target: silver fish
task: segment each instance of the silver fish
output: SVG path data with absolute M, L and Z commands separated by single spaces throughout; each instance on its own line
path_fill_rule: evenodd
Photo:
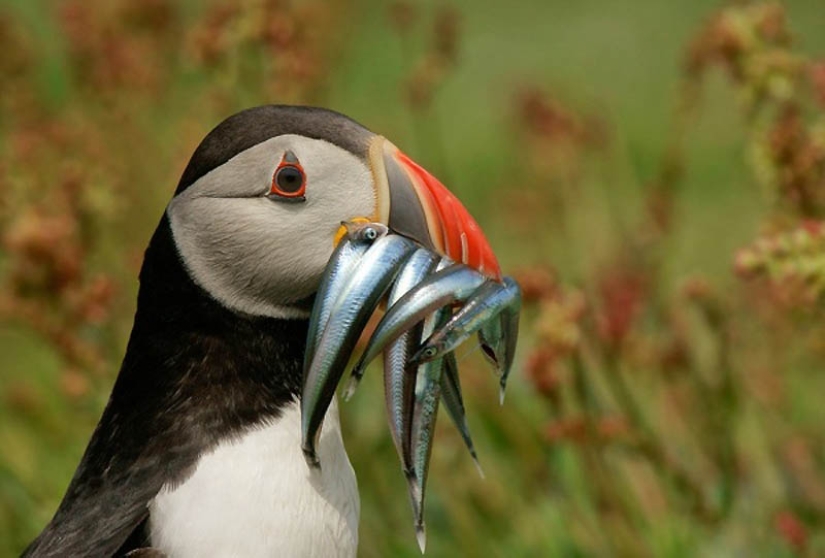
M 447 353 L 443 359 L 443 373 L 441 379 L 441 397 L 447 411 L 462 437 L 466 446 L 470 453 L 479 474 L 484 479 L 484 475 L 472 440 L 467 422 L 458 372 L 458 367 L 454 353 Z
M 519 322 L 521 306 L 521 293 L 516 281 L 509 277 L 504 277 L 504 285 L 510 290 L 516 290 L 518 295 L 512 303 L 505 308 L 500 315 L 500 319 L 504 336 L 504 356 L 502 362 L 502 374 L 500 380 L 500 403 L 503 405 L 507 381 L 513 366 L 517 345 L 519 329 Z
M 505 277 L 502 284 L 491 282 L 484 284 L 454 316 L 450 321 L 429 338 L 412 358 L 413 363 L 421 363 L 440 358 L 446 353 L 452 351 L 490 320 L 497 319 L 501 316 L 504 341 L 503 346 L 502 373 L 500 381 L 500 401 L 503 402 L 506 381 L 513 363 L 518 331 L 518 321 L 521 304 L 520 288 L 512 278 Z
M 499 377 L 502 375 L 502 364 L 504 357 L 504 346 L 505 342 L 501 319 L 495 319 L 484 323 L 477 333 L 482 352 L 485 358 L 493 367 Z
M 408 483 L 412 501 L 416 501 L 418 486 L 413 469 L 409 446 L 405 441 L 410 435 L 414 403 L 415 374 L 416 368 L 408 366 L 408 359 L 420 344 L 422 332 L 420 323 L 410 331 L 403 334 L 384 351 L 384 373 L 385 401 L 392 437 Z M 435 268 L 439 257 L 426 249 L 418 249 L 409 258 L 400 272 L 388 295 L 388 306 L 393 304 Z M 357 385 L 359 377 L 353 375 L 345 399 L 349 398 Z
M 483 355 L 493 368 L 500 382 L 503 377 L 506 384 L 506 377 L 512 364 L 512 358 L 507 362 L 508 355 L 507 350 L 507 339 L 505 335 L 505 329 L 502 323 L 505 320 L 503 312 L 498 318 L 485 321 L 477 333 L 478 339 Z M 476 296 L 486 297 L 488 289 L 481 288 L 468 300 L 469 305 Z M 485 287 L 495 287 L 495 283 L 485 285 Z M 503 389 L 499 398 L 503 400 Z
M 347 231 L 345 236 L 334 250 L 323 276 L 318 290 L 317 299 L 313 307 L 310 319 L 304 365 L 304 370 L 307 370 L 315 354 L 318 343 L 328 322 L 331 309 L 343 290 L 362 257 L 377 239 L 384 236 L 388 233 L 388 228 L 380 223 L 363 223 L 341 222 Z
M 487 280 L 483 275 L 461 264 L 453 264 L 430 275 L 422 282 L 402 296 L 395 304 L 390 307 L 379 323 L 370 339 L 364 352 L 358 361 L 353 371 L 354 375 L 363 375 L 363 369 L 373 359 L 391 342 L 439 308 L 465 300 L 482 284 Z
M 414 510 L 416 537 L 422 553 L 426 550 L 426 529 L 424 519 L 424 499 L 433 439 L 441 394 L 441 386 L 444 367 L 444 361 L 439 358 L 418 365 L 412 428 L 408 442 L 410 449 L 417 488 L 411 495 Z M 426 338 L 450 317 L 445 307 L 437 310 L 424 321 L 422 336 Z
M 417 247 L 412 241 L 398 235 L 388 235 L 378 239 L 362 257 L 331 309 L 328 321 L 309 364 L 304 373 L 301 404 L 302 420 L 302 448 L 308 463 L 312 466 L 320 465 L 315 450 L 316 440 L 325 415 L 350 356 L 370 316 L 395 278 L 401 266 Z
M 384 374 L 385 400 L 392 437 L 399 456 L 408 486 L 408 491 L 413 509 L 420 498 L 420 486 L 413 467 L 410 443 L 415 397 L 416 366 L 408 365 L 409 358 L 421 343 L 424 323 L 420 323 L 391 343 L 384 352 Z M 388 306 L 393 305 L 408 291 L 423 280 L 439 264 L 438 257 L 427 250 L 416 251 L 402 270 L 388 298 Z
M 418 324 L 409 331 L 404 333 L 385 350 L 383 356 L 384 372 L 385 402 L 391 434 L 407 481 L 411 504 L 414 510 L 420 498 L 420 489 L 413 465 L 410 445 L 408 441 L 411 436 L 415 395 L 415 384 L 417 367 L 408 363 L 410 356 L 420 344 L 422 324 Z
M 439 258 L 435 253 L 423 248 L 419 248 L 409 258 L 399 272 L 394 284 L 390 290 L 387 301 L 387 307 L 392 307 L 400 298 L 417 285 L 437 267 Z M 344 400 L 349 400 L 360 382 L 366 369 L 366 362 L 363 366 L 357 366 L 353 369 L 350 380 L 344 395 Z M 400 343 L 395 347 L 394 352 L 399 351 L 404 344 Z M 401 342 L 403 335 L 396 340 Z

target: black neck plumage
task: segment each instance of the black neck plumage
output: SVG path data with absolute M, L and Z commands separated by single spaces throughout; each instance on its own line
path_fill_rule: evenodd
M 288 320 L 240 315 L 222 306 L 191 280 L 175 248 L 168 219 L 164 217 L 150 242 L 140 276 L 141 283 L 134 326 L 122 368 L 112 396 L 131 399 L 136 391 L 147 390 L 147 399 L 162 401 L 178 410 L 175 414 L 204 418 L 203 424 L 211 424 L 216 431 L 201 433 L 205 439 L 223 436 L 251 422 L 276 415 L 281 407 L 300 396 L 301 372 L 308 325 L 307 320 Z
M 184 481 L 200 456 L 226 438 L 238 436 L 245 430 L 277 417 L 284 406 L 300 397 L 302 364 L 308 326 L 307 320 L 288 320 L 243 316 L 224 308 L 191 280 L 175 248 L 168 219 L 164 216 L 146 251 L 134 325 L 122 366 L 105 411 L 53 521 L 26 552 L 36 556 L 112 555 L 146 517 L 148 503 L 163 485 Z M 96 526 L 94 537 L 89 534 L 89 525 Z

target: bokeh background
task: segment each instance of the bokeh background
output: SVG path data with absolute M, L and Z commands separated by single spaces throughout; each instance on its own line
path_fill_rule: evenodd
M 427 495 L 428 556 L 825 556 L 825 317 L 825 7 L 820 0 L 729 4 L 710 0 L 381 2 L 376 0 L 0 0 L 0 556 L 16 556 L 52 516 L 108 397 L 130 330 L 142 252 L 192 150 L 209 129 L 235 110 L 271 102 L 315 104 L 335 108 L 383 134 L 444 180 L 483 225 L 507 272 L 520 279 L 526 297 L 520 351 L 505 407 L 499 407 L 495 380 L 471 344 L 460 351 L 466 405 L 487 480 L 480 479 L 451 424 L 441 418 Z M 373 373 L 344 410 L 345 438 L 362 492 L 361 557 L 418 556 L 406 491 L 386 424 L 378 374 Z

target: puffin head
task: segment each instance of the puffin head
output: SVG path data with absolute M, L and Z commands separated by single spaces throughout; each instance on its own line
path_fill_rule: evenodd
M 167 211 L 175 245 L 185 267 L 195 282 L 225 307 L 244 314 L 281 318 L 307 318 L 310 302 L 334 248 L 342 234 L 344 222 L 366 220 L 385 224 L 394 232 L 410 238 L 440 254 L 470 266 L 491 277 L 500 278 L 498 263 L 480 228 L 456 198 L 441 183 L 382 136 L 373 133 L 342 114 L 319 108 L 269 105 L 248 109 L 226 119 L 206 136 L 190 159 Z

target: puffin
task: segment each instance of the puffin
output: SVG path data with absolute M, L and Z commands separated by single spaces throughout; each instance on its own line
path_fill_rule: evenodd
M 220 556 L 353 557 L 358 545 L 359 502 L 357 481 L 342 440 L 337 403 L 330 405 L 317 446 L 322 468 L 308 467 L 301 448 L 300 397 L 310 311 L 323 273 L 346 222 L 363 219 L 381 223 L 441 255 L 483 266 L 492 250 L 467 211 L 438 180 L 386 139 L 338 112 L 314 107 L 265 105 L 234 114 L 212 129 L 195 149 L 144 253 L 132 331 L 112 393 L 55 515 L 22 555 L 26 557 L 166 556 L 173 558 Z

